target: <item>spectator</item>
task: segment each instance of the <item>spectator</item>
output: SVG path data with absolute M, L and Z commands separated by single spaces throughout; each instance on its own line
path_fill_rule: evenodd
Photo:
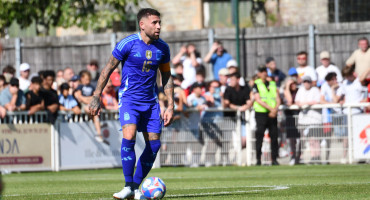
M 325 78 L 326 76 L 329 72 L 333 72 L 337 74 L 336 75 L 337 81 L 341 83 L 343 80 L 343 78 L 340 71 L 337 66 L 334 65 L 330 63 L 330 56 L 329 52 L 325 51 L 322 51 L 320 54 L 320 61 L 322 65 L 315 69 L 318 76 L 318 80 L 317 85 L 320 86 L 325 82 Z
M 64 74 L 63 70 L 58 70 L 56 74 L 56 78 L 54 83 L 53 84 L 53 89 L 59 92 L 59 89 L 62 83 L 66 82 L 65 81 L 63 77 L 63 72 Z
M 80 109 L 76 100 L 73 96 L 69 94 L 70 87 L 68 83 L 63 83 L 62 85 L 61 83 L 60 90 L 59 101 L 60 105 L 59 108 L 61 111 L 65 111 L 72 112 L 75 114 L 79 115 L 81 113 L 81 109 Z
M 66 67 L 63 71 L 63 77 L 64 81 L 68 83 L 72 78 L 75 74 L 72 68 L 68 67 Z
M 183 80 L 183 65 L 181 63 L 177 63 L 179 64 L 176 64 L 174 68 L 175 72 L 175 74 L 182 77 Z
M 199 83 L 197 84 L 202 85 L 202 95 L 204 95 L 206 91 L 205 75 L 205 73 L 201 70 L 200 70 L 196 72 L 196 83 Z
M 200 57 L 200 55 L 196 50 L 196 48 L 194 44 L 188 44 L 187 46 L 183 46 L 175 57 L 173 58 L 172 62 L 175 66 L 176 65 L 180 63 L 183 65 L 183 76 L 184 80 L 182 83 L 181 88 L 186 89 L 196 82 L 196 72 L 198 68 L 201 68 L 202 60 Z
M 10 79 L 14 77 L 16 71 L 15 68 L 10 65 L 7 65 L 3 70 L 3 74 L 5 78 L 7 84 L 8 82 L 9 84 Z
M 286 77 L 286 75 L 280 70 L 276 67 L 276 63 L 273 57 L 267 57 L 266 60 L 266 64 L 268 75 L 268 76 L 273 77 L 273 82 L 274 80 L 276 84 L 279 88 L 281 84 L 281 82 L 283 82 Z
M 75 75 L 70 79 L 69 84 L 70 88 L 69 90 L 69 94 L 73 95 L 74 97 L 74 90 L 75 92 L 77 88 L 80 84 L 80 77 L 79 75 Z
M 3 92 L 3 88 L 4 90 L 7 85 L 4 75 L 0 75 L 0 94 L 2 90 Z
M 321 92 L 320 103 L 323 104 L 330 104 L 337 103 L 337 90 L 339 86 L 337 81 L 337 77 L 336 72 L 329 72 L 325 77 L 325 82 L 321 85 L 321 89 L 320 94 Z M 331 139 L 330 139 L 332 131 L 332 123 L 337 116 L 337 115 L 341 113 L 341 109 L 335 108 L 334 109 L 330 108 L 323 108 L 322 110 L 323 122 L 323 133 L 325 137 L 330 138 L 327 140 L 324 138 L 321 144 L 326 144 L 327 149 L 326 156 L 326 160 L 322 163 L 324 164 L 328 164 L 328 163 L 330 152 L 329 150 L 331 145 Z
M 318 137 L 323 137 L 321 125 L 322 123 L 322 118 L 321 114 L 319 110 L 309 109 L 309 108 L 300 111 L 298 119 L 298 124 L 303 126 L 303 135 L 311 138 L 309 139 L 311 158 L 311 163 L 316 163 L 321 160 L 320 155 L 320 143 Z M 303 87 L 299 88 L 295 98 L 295 101 L 298 106 L 309 106 L 314 105 L 320 103 L 320 92 L 318 88 L 314 86 L 313 82 L 310 76 L 305 76 L 302 78 L 303 82 Z
M 45 110 L 46 110 L 48 114 L 48 118 L 51 123 L 54 124 L 57 117 L 59 106 L 58 96 L 57 91 L 55 91 L 52 87 L 55 77 L 55 72 L 51 70 L 45 70 L 47 71 L 43 71 L 40 73 L 42 77 L 42 86 L 40 90 L 40 95 L 44 101 Z
M 99 65 L 97 60 L 93 59 L 94 60 L 91 60 L 89 64 L 87 66 L 87 70 L 90 72 L 91 76 L 91 85 L 95 88 L 96 88 L 97 82 L 99 78 L 100 75 L 99 70 Z
M 287 136 L 290 145 L 291 153 L 290 165 L 296 165 L 300 163 L 301 151 L 301 147 L 300 134 L 297 128 L 296 119 L 295 117 L 299 114 L 298 110 L 285 109 L 284 113 L 286 117 L 285 124 Z M 285 105 L 290 106 L 295 104 L 295 98 L 298 91 L 298 85 L 296 80 L 292 78 L 287 78 L 287 80 L 285 84 L 284 93 L 284 100 Z
M 361 75 L 359 78 L 360 82 L 366 87 L 367 87 L 367 102 L 370 102 L 370 68 L 368 68 L 366 72 L 362 74 Z M 370 107 L 369 105 L 366 109 L 366 112 L 369 113 L 370 113 Z
M 240 74 L 236 60 L 232 60 L 234 59 L 228 61 L 226 66 L 228 70 L 228 73 L 231 74 L 236 73 L 236 72 Z M 245 86 L 245 79 L 242 77 L 240 77 L 239 81 L 239 85 L 241 86 Z
M 221 95 L 222 97 L 226 89 L 227 85 L 228 76 L 229 74 L 227 69 L 225 68 L 221 68 L 223 69 L 219 70 L 218 74 L 219 76 L 219 80 L 221 85 L 220 87 L 221 91 Z
M 118 103 L 116 97 L 116 93 L 114 89 L 114 86 L 111 79 L 109 79 L 106 86 L 105 87 L 102 94 L 102 100 L 103 108 L 107 110 L 118 110 Z
M 119 91 L 118 90 L 121 84 L 121 77 L 120 72 L 118 67 L 116 68 L 115 68 L 110 77 L 111 82 L 112 80 L 112 84 L 114 87 L 115 91 Z
M 213 66 L 213 75 L 215 80 L 219 80 L 219 76 L 218 75 L 220 70 L 225 67 L 228 61 L 232 59 L 231 55 L 227 53 L 227 52 L 224 48 L 221 41 L 217 41 L 215 42 L 214 42 L 210 50 L 204 58 L 205 59 L 203 59 L 205 63 L 211 63 Z
M 40 96 L 40 92 L 42 81 L 40 77 L 33 77 L 31 80 L 31 84 L 30 89 L 26 94 L 26 109 L 28 110 L 28 114 L 31 115 L 35 114 L 36 112 L 44 110 L 44 101 L 42 97 Z
M 181 83 L 179 75 L 175 75 L 177 76 L 171 76 L 173 77 L 174 85 L 174 92 L 175 110 L 180 112 L 185 110 L 187 105 L 186 106 L 187 100 L 187 98 L 185 92 L 181 87 Z
M 19 84 L 19 88 L 24 92 L 26 92 L 28 89 L 31 83 L 28 79 L 29 79 L 30 72 L 30 68 L 29 64 L 26 63 L 22 63 L 20 66 L 20 71 Z
M 199 133 L 199 123 L 201 120 L 201 116 L 203 116 L 204 112 L 203 112 L 207 107 L 205 98 L 202 95 L 202 85 L 197 83 L 194 83 L 191 88 L 192 92 L 187 98 L 187 103 L 188 107 L 196 109 L 196 110 L 200 112 L 196 112 L 192 111 L 188 116 L 188 117 L 190 121 L 189 127 L 192 132 L 193 135 L 199 139 L 201 139 Z
M 299 87 L 302 83 L 302 81 L 301 77 L 298 76 L 298 73 L 295 67 L 291 67 L 288 72 L 288 74 L 298 85 Z
M 359 49 L 355 50 L 350 57 L 346 62 L 346 65 L 349 66 L 355 66 L 355 71 L 357 75 L 360 75 L 366 72 L 366 70 L 370 68 L 370 57 L 369 42 L 367 38 L 365 37 L 363 37 L 358 40 L 358 45 Z
M 296 68 L 298 76 L 301 78 L 305 76 L 309 76 L 311 79 L 314 85 L 316 85 L 317 80 L 317 76 L 314 68 L 310 66 L 307 65 L 307 52 L 303 51 L 302 51 L 298 53 L 297 54 L 297 62 L 299 66 Z
M 203 96 L 205 97 L 207 104 L 209 108 L 222 108 L 223 103 L 222 100 L 221 94 L 220 83 L 216 80 L 212 80 L 214 81 L 209 82 L 207 87 L 207 91 Z M 207 112 L 205 117 L 214 120 L 216 117 L 217 119 L 223 116 L 223 112 L 216 112 L 212 111 L 214 112 Z
M 24 94 L 19 88 L 19 81 L 18 79 L 13 77 L 14 78 L 11 78 L 8 86 L 1 92 L 0 97 L 0 117 L 3 118 L 6 116 L 6 112 L 9 111 L 18 111 L 25 110 L 26 106 L 26 104 L 25 106 L 26 100 Z
M 81 106 L 81 110 L 85 112 L 86 113 L 90 114 L 88 105 L 95 89 L 91 84 L 91 76 L 90 72 L 86 70 L 82 70 L 80 73 L 80 85 L 79 85 L 74 93 L 74 95 L 77 100 L 80 104 Z M 96 115 L 92 117 L 96 131 L 97 131 L 97 135 L 95 135 L 95 139 L 99 142 L 104 142 L 103 138 L 101 134 L 101 130 L 99 117 L 100 116 Z
M 256 135 L 256 149 L 257 165 L 261 165 L 262 145 L 263 139 L 265 134 L 265 130 L 268 129 L 271 140 L 271 151 L 272 165 L 279 165 L 277 160 L 279 151 L 278 138 L 277 114 L 280 103 L 279 91 L 274 81 L 267 81 L 267 68 L 264 66 L 260 66 L 258 69 L 258 77 L 260 78 L 255 81 L 255 85 L 253 87 L 254 99 L 254 103 L 255 117 L 257 126 Z
M 237 72 L 234 73 L 229 75 L 229 85 L 226 89 L 224 95 L 224 107 L 243 112 L 250 108 L 252 106 L 252 102 L 250 100 L 250 91 L 249 87 L 245 86 L 240 86 L 239 81 L 240 83 L 240 74 Z M 245 115 L 241 115 L 242 126 L 241 129 L 242 143 L 242 147 L 245 148 L 246 144 L 246 133 L 245 126 L 246 122 L 245 119 Z M 230 117 L 236 117 L 236 113 L 234 112 L 225 112 L 224 115 Z

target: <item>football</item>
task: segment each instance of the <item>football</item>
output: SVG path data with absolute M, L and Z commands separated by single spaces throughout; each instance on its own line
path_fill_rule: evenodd
M 165 184 L 160 178 L 156 177 L 152 177 L 145 179 L 145 180 L 142 185 L 141 190 L 143 195 L 148 199 L 162 199 L 165 195 L 166 191 L 166 187 Z

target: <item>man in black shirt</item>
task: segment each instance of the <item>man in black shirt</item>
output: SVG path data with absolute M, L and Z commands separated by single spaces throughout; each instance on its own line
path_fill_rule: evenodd
M 40 90 L 40 95 L 44 101 L 45 110 L 46 110 L 48 114 L 48 118 L 51 123 L 54 123 L 57 117 L 57 116 L 59 105 L 58 95 L 56 91 L 52 89 L 52 87 L 55 77 L 55 72 L 50 70 L 48 70 L 43 72 L 42 77 L 43 78 L 42 83 L 42 87 Z
M 246 111 L 247 109 L 251 108 L 252 104 L 252 102 L 250 99 L 250 90 L 248 86 L 240 86 L 239 83 L 240 79 L 240 75 L 238 71 L 234 73 L 229 75 L 229 84 L 225 91 L 224 96 L 224 108 L 229 108 L 234 110 L 238 110 L 242 112 Z M 242 115 L 242 146 L 243 148 L 247 145 L 246 144 L 245 118 L 243 114 Z M 233 117 L 237 116 L 235 112 L 227 112 L 223 115 L 226 116 Z

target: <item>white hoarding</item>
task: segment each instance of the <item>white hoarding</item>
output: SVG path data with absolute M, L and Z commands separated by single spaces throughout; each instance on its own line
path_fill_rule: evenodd
M 358 115 L 353 115 L 352 119 L 353 127 L 353 141 L 354 155 L 354 159 L 370 159 L 370 114 L 360 114 Z

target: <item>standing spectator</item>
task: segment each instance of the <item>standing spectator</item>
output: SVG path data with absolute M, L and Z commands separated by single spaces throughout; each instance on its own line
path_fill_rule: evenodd
M 116 93 L 114 89 L 114 86 L 111 79 L 109 79 L 107 83 L 107 84 L 103 90 L 102 96 L 102 100 L 103 108 L 107 110 L 118 110 L 118 102 L 116 97 Z
M 299 114 L 299 110 L 295 110 L 285 109 L 284 113 L 286 117 L 285 124 L 286 129 L 287 137 L 289 141 L 291 152 L 291 156 L 290 165 L 295 165 L 300 163 L 301 149 L 300 133 L 299 132 L 297 128 L 296 120 L 296 116 Z M 295 104 L 295 98 L 298 91 L 298 86 L 297 81 L 291 78 L 286 78 L 288 79 L 286 82 L 284 90 L 284 100 L 285 105 L 290 106 Z
M 370 68 L 370 57 L 369 42 L 367 38 L 365 37 L 363 37 L 358 40 L 358 45 L 359 49 L 355 50 L 350 57 L 346 62 L 346 65 L 349 66 L 355 66 L 355 71 L 358 76 L 359 76 L 367 71 L 366 70 Z
M 78 75 L 74 75 L 70 80 L 69 83 L 68 81 L 70 87 L 69 91 L 69 95 L 70 94 L 74 96 L 74 90 L 75 92 L 77 88 L 80 84 L 80 76 Z
M 24 94 L 19 88 L 19 81 L 18 79 L 13 77 L 14 78 L 11 78 L 8 86 L 1 92 L 0 97 L 0 117 L 3 118 L 6 116 L 6 112 L 9 111 L 18 111 L 25 110 L 26 106 L 26 104 L 25 106 L 26 100 Z
M 40 90 L 40 96 L 43 98 L 44 102 L 45 110 L 46 110 L 48 114 L 48 119 L 53 125 L 57 117 L 59 106 L 58 96 L 57 91 L 55 91 L 52 87 L 55 77 L 55 72 L 51 70 L 47 70 L 40 73 L 42 78 L 42 86 Z
M 297 58 L 298 67 L 296 69 L 299 77 L 301 78 L 305 76 L 309 76 L 311 79 L 314 85 L 316 85 L 317 80 L 317 76 L 314 68 L 310 66 L 307 65 L 307 52 L 303 51 L 297 53 L 296 59 Z
M 68 67 L 66 67 L 63 71 L 63 77 L 64 81 L 68 83 L 72 78 L 75 74 L 72 68 Z
M 227 87 L 227 83 L 228 77 L 229 74 L 227 69 L 225 68 L 220 69 L 222 70 L 219 70 L 218 76 L 219 74 L 219 80 L 221 85 L 220 87 L 221 91 L 221 95 L 222 97 Z
M 79 85 L 74 93 L 74 95 L 77 100 L 80 104 L 81 106 L 81 110 L 86 113 L 90 114 L 88 105 L 95 89 L 91 84 L 91 76 L 90 72 L 86 70 L 82 70 L 80 73 L 80 82 L 81 84 Z M 96 131 L 97 131 L 97 135 L 95 135 L 95 139 L 99 142 L 104 142 L 103 138 L 101 134 L 101 130 L 99 117 L 100 116 L 96 115 L 92 117 Z
M 286 75 L 280 70 L 276 67 L 276 63 L 273 57 L 267 57 L 266 59 L 266 63 L 267 71 L 269 76 L 273 77 L 273 81 L 275 81 L 276 85 L 279 87 L 286 77 Z
M 9 83 L 10 79 L 14 77 L 16 71 L 15 68 L 10 65 L 8 65 L 2 70 L 4 71 L 2 71 L 6 81 L 6 83 Z
M 0 75 L 0 94 L 2 90 L 3 92 L 3 88 L 4 90 L 7 85 L 4 75 Z
M 199 83 L 197 84 L 202 85 L 202 95 L 204 95 L 206 91 L 205 75 L 204 71 L 200 70 L 196 72 L 196 83 Z
M 196 48 L 194 44 L 189 44 L 186 46 L 182 46 L 178 54 L 173 58 L 172 63 L 175 65 L 182 63 L 183 67 L 183 76 L 184 80 L 182 83 L 181 88 L 186 89 L 196 82 L 196 73 L 199 69 L 197 68 L 201 68 L 202 60 L 200 57 L 200 55 L 196 50 Z
M 340 103 L 358 103 L 366 101 L 366 88 L 361 84 L 360 80 L 356 76 L 355 70 L 355 66 L 348 66 L 342 69 L 342 73 L 345 79 L 339 88 L 337 94 L 340 97 L 338 98 Z M 346 128 L 345 130 L 336 132 L 336 136 L 343 139 L 343 157 L 341 160 L 342 163 L 346 163 L 348 142 L 347 137 L 348 133 Z M 344 115 L 342 120 L 340 120 L 341 124 L 347 124 L 348 109 L 347 108 L 343 110 Z M 351 108 L 351 114 L 354 115 L 362 112 L 362 108 Z
M 295 67 L 291 67 L 288 72 L 289 77 L 291 77 L 295 82 L 296 80 L 296 82 L 299 87 L 302 83 L 302 81 L 301 77 L 298 76 L 298 73 Z
M 240 74 L 237 72 L 234 73 L 229 75 L 229 85 L 226 89 L 224 95 L 224 107 L 243 112 L 250 108 L 252 105 L 252 103 L 250 99 L 250 90 L 248 86 L 240 86 L 239 82 L 240 80 Z M 245 126 L 246 122 L 244 117 L 246 116 L 242 115 L 242 125 L 241 129 L 242 141 L 242 147 L 246 147 L 246 133 Z M 224 115 L 229 117 L 233 117 L 237 116 L 235 112 L 225 112 Z
M 207 87 L 207 91 L 203 96 L 205 97 L 207 104 L 209 108 L 222 108 L 222 99 L 221 94 L 220 83 L 216 80 L 212 80 L 214 81 L 209 82 Z M 209 118 L 213 120 L 215 119 L 213 118 L 219 118 L 223 116 L 223 112 L 207 112 L 205 117 Z
M 28 63 L 22 63 L 20 66 L 20 71 L 19 84 L 19 88 L 24 92 L 26 92 L 28 89 L 31 83 L 28 79 L 30 74 L 30 67 Z
M 62 83 L 66 82 L 65 81 L 63 77 L 63 73 L 64 74 L 63 70 L 58 70 L 56 74 L 56 78 L 53 84 L 53 89 L 57 91 L 58 92 L 60 92 L 59 89 Z
M 330 63 L 330 55 L 328 51 L 322 51 L 320 54 L 320 61 L 322 65 L 315 69 L 318 76 L 318 80 L 317 85 L 321 86 L 325 81 L 325 79 L 326 75 L 330 72 L 332 72 L 336 73 L 336 77 L 338 82 L 340 83 L 344 80 L 343 79 L 342 75 L 338 67 Z
M 236 73 L 236 72 L 240 74 L 237 62 L 235 61 L 237 60 L 232 60 L 234 59 L 228 61 L 226 66 L 228 70 L 228 73 L 231 74 Z M 241 76 L 239 80 L 239 85 L 241 86 L 245 86 L 245 79 Z
M 26 94 L 26 109 L 28 110 L 28 114 L 31 115 L 35 114 L 36 112 L 44 110 L 44 101 L 42 97 L 40 96 L 40 92 L 42 81 L 40 77 L 36 76 L 31 79 L 31 84 L 30 89 Z
M 258 75 L 259 79 L 256 80 L 253 89 L 254 97 L 255 101 L 253 106 L 255 111 L 255 116 L 257 127 L 256 133 L 256 137 L 257 165 L 261 165 L 261 154 L 262 144 L 266 128 L 269 130 L 269 135 L 271 139 L 271 151 L 272 165 L 279 165 L 278 160 L 277 162 L 279 148 L 278 141 L 277 113 L 280 102 L 279 92 L 275 82 L 273 81 L 267 81 L 267 68 L 264 66 L 260 66 L 258 69 Z
M 188 117 L 190 121 L 190 130 L 192 131 L 193 135 L 199 139 L 201 139 L 199 133 L 199 123 L 204 112 L 203 112 L 207 107 L 206 100 L 202 95 L 202 89 L 203 85 L 196 83 L 195 83 L 191 86 L 191 90 L 192 92 L 187 98 L 187 104 L 189 108 L 193 108 L 197 110 L 199 112 L 196 112 L 192 111 L 189 115 Z
M 96 88 L 97 82 L 99 78 L 100 74 L 99 71 L 99 65 L 97 60 L 94 59 L 93 58 L 87 66 L 87 70 L 90 72 L 91 76 L 91 85 L 95 88 Z
M 228 61 L 232 59 L 231 55 L 227 53 L 227 52 L 224 48 L 221 41 L 218 41 L 214 42 L 210 50 L 204 58 L 205 59 L 203 59 L 205 63 L 211 63 L 213 66 L 213 75 L 215 80 L 219 80 L 219 78 L 218 74 L 220 69 L 225 68 L 226 65 Z
M 320 155 L 320 143 L 318 138 L 323 136 L 321 127 L 322 123 L 322 117 L 320 111 L 311 109 L 308 108 L 300 111 L 298 120 L 298 124 L 303 126 L 303 135 L 311 138 L 309 139 L 311 158 L 311 163 L 317 163 L 321 160 Z M 299 88 L 297 93 L 295 99 L 296 104 L 301 107 L 304 106 L 309 106 L 314 105 L 320 103 L 320 92 L 318 88 L 314 86 L 313 82 L 310 76 L 305 76 L 301 79 L 303 80 L 303 87 Z
M 321 86 L 321 88 L 320 93 L 321 93 L 320 102 L 322 104 L 330 104 L 337 103 L 338 98 L 337 97 L 337 90 L 339 86 L 337 81 L 337 77 L 336 72 L 329 72 L 325 77 L 325 81 Z M 330 152 L 329 150 L 331 145 L 331 141 L 330 139 L 332 132 L 332 123 L 337 116 L 337 115 L 341 113 L 341 109 L 335 108 L 323 108 L 322 110 L 323 122 L 323 133 L 325 137 L 329 138 L 327 141 L 324 137 L 322 144 L 326 144 L 327 148 L 326 156 L 326 160 L 322 163 L 324 164 L 328 164 L 328 163 Z
M 73 96 L 69 94 L 70 87 L 68 83 L 63 83 L 62 85 L 61 83 L 60 90 L 59 101 L 60 105 L 59 109 L 62 111 L 70 111 L 78 115 L 81 113 L 81 109 L 80 109 L 76 100 Z
M 359 78 L 360 82 L 366 87 L 367 87 L 367 102 L 370 102 L 370 67 L 365 73 L 361 74 L 361 76 Z M 366 110 L 367 113 L 370 113 L 370 106 L 368 106 Z

